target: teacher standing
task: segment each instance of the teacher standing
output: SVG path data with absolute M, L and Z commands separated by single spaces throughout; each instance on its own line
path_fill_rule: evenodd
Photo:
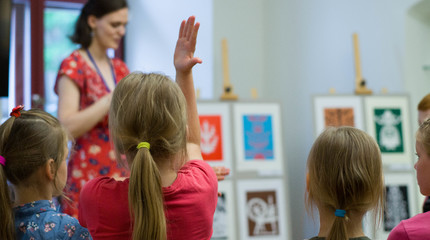
M 119 59 L 108 57 L 107 52 L 109 48 L 117 49 L 126 31 L 125 27 L 128 21 L 128 8 L 125 0 L 89 0 L 84 6 L 77 21 L 74 34 L 71 38 L 74 43 L 80 44 L 81 48 L 74 51 L 62 62 L 58 73 L 54 90 L 58 95 L 58 118 L 76 140 L 69 162 L 66 196 L 72 201 L 62 200 L 63 211 L 77 218 L 77 209 L 81 189 L 88 180 L 101 175 L 118 178 L 128 176 L 128 171 L 117 164 L 113 150 L 109 141 L 108 121 L 107 115 L 111 101 L 112 93 L 117 83 L 130 72 L 125 63 Z

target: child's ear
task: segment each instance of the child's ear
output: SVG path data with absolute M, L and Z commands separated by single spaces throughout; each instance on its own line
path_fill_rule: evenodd
M 55 178 L 55 161 L 53 159 L 49 159 L 45 165 L 45 173 L 48 179 L 53 181 Z

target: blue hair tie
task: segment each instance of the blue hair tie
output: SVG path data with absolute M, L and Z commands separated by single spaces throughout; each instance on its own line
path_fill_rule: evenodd
M 335 216 L 338 217 L 343 217 L 341 218 L 345 217 L 346 211 L 341 209 L 336 209 L 335 212 Z

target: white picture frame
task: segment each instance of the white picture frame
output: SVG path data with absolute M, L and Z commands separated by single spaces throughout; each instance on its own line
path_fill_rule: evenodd
M 218 191 L 223 195 L 218 197 L 217 208 L 214 215 L 213 228 L 213 234 L 211 239 L 216 240 L 232 240 L 236 239 L 237 226 L 236 225 L 236 210 L 235 206 L 236 200 L 233 188 L 233 181 L 229 180 L 218 181 Z
M 233 104 L 234 126 L 236 161 L 236 171 L 255 171 L 263 175 L 282 175 L 283 163 L 285 160 L 283 156 L 282 145 L 281 112 L 279 103 L 238 103 Z
M 230 177 L 233 175 L 232 154 L 231 115 L 231 107 L 229 103 L 207 102 L 198 102 L 197 107 L 200 121 L 201 131 L 201 146 L 203 158 L 210 166 L 223 166 L 230 169 L 230 174 L 226 177 Z M 213 142 L 217 142 L 215 146 L 213 146 Z M 214 134 L 214 136 L 210 136 Z
M 315 133 L 315 137 L 322 133 L 326 126 L 351 126 L 365 131 L 364 118 L 362 98 L 358 96 L 342 95 L 318 95 L 313 97 L 314 109 Z
M 399 224 L 401 220 L 408 219 L 418 214 L 416 202 L 416 179 L 412 171 L 409 172 L 390 172 L 384 174 L 386 191 L 385 202 L 386 205 L 383 218 L 379 228 L 375 229 L 375 239 L 387 239 L 390 232 L 393 228 Z
M 409 100 L 407 96 L 403 95 L 397 96 L 369 96 L 364 98 L 364 102 L 367 133 L 376 140 L 380 148 L 384 166 L 395 169 L 412 169 L 412 146 L 409 105 Z
M 289 216 L 287 209 L 289 205 L 285 198 L 284 187 L 282 183 L 282 179 L 249 179 L 247 180 L 241 180 L 237 181 L 237 202 L 239 211 L 238 215 L 240 227 L 240 239 L 245 240 L 268 239 L 266 240 L 291 239 L 291 233 L 290 226 L 287 221 L 287 216 Z

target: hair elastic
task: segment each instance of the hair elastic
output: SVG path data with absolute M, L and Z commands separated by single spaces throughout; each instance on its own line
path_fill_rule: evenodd
M 147 142 L 140 142 L 137 146 L 136 148 L 139 149 L 143 147 L 148 149 L 149 151 L 150 147 L 150 144 Z
M 336 209 L 335 212 L 335 216 L 338 217 L 343 217 L 341 218 L 345 217 L 346 211 L 342 209 Z
M 5 166 L 6 160 L 3 156 L 0 155 L 0 164 L 4 166 Z
M 14 108 L 12 110 L 10 114 L 10 116 L 14 116 L 16 118 L 20 117 L 21 115 L 20 111 L 23 110 L 24 106 L 23 105 L 19 105 Z

